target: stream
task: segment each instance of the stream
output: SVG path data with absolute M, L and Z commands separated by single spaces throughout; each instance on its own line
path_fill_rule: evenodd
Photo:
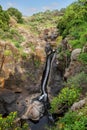
M 49 107 L 50 109 L 49 105 L 50 106 L 48 93 L 47 91 L 47 87 L 50 73 L 52 65 L 54 61 L 56 53 L 56 51 L 51 51 L 51 53 L 47 55 L 46 62 L 42 77 L 41 84 L 41 95 L 38 97 L 34 99 L 34 101 L 37 100 L 43 104 L 44 104 L 45 113 L 44 111 L 43 116 L 39 117 L 39 120 L 34 122 L 35 121 L 28 120 L 28 123 L 31 129 L 32 130 L 47 130 L 47 127 L 51 127 L 54 123 L 54 120 L 51 114 L 49 113 L 48 112 Z M 25 116 L 29 114 L 26 113 L 30 113 L 29 112 L 28 108 L 23 117 L 23 119 L 28 119 L 29 117 L 29 116 L 27 117 Z M 59 81 L 58 79 L 59 83 L 61 79 L 59 75 Z M 38 108 L 37 106 L 38 111 L 41 112 Z
M 47 103 L 49 98 L 48 97 L 47 89 L 47 85 L 49 77 L 52 64 L 54 57 L 55 59 L 55 53 L 56 55 L 55 51 L 53 52 L 52 52 L 48 55 L 47 56 L 46 61 L 45 68 L 43 72 L 41 83 L 41 96 L 39 97 L 39 101 L 41 101 L 45 103 L 46 105 Z M 48 113 L 42 117 L 38 122 L 34 123 L 29 121 L 30 122 L 28 122 L 31 128 L 31 130 L 46 130 L 46 127 L 50 126 L 49 127 L 51 126 L 53 122 L 52 123 L 49 117 Z M 46 109 L 45 107 L 46 110 L 48 106 L 46 107 L 45 105 Z

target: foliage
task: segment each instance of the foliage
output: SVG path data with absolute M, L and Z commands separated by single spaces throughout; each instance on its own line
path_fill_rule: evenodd
M 29 46 L 34 53 L 35 50 L 35 45 L 31 42 L 30 41 Z
M 63 37 L 63 38 L 67 36 L 68 35 L 72 40 L 69 41 L 69 44 L 71 44 L 73 48 L 82 48 L 85 44 L 87 40 L 87 1 L 85 0 L 78 0 L 78 1 L 73 3 L 67 7 L 63 16 L 58 22 L 58 28 L 60 32 L 60 33 Z
M 62 40 L 62 36 L 58 36 L 56 40 L 57 45 L 59 45 L 60 44 Z
M 47 28 L 56 27 L 58 22 L 58 21 L 62 14 L 63 16 L 64 12 L 64 9 L 60 11 L 56 10 L 53 11 L 47 10 L 44 12 L 40 12 L 35 14 L 28 18 L 27 25 L 29 25 L 32 32 L 36 33 L 34 34 L 39 34 L 42 32 L 40 31 Z M 26 25 L 26 22 L 25 23 Z
M 79 60 L 83 63 L 87 64 L 87 53 L 81 53 L 79 56 Z
M 15 119 L 17 118 L 17 113 L 16 112 L 12 112 L 5 118 L 3 118 L 1 114 L 0 117 L 0 130 L 29 130 L 28 126 L 29 125 L 25 124 L 21 127 L 16 125 L 18 124 L 15 123 Z
M 11 50 L 5 50 L 4 52 L 4 56 L 10 56 L 12 54 Z
M 0 28 L 5 31 L 7 31 L 9 28 L 9 21 L 10 19 L 7 11 L 4 11 L 2 8 L 2 6 L 0 6 Z
M 77 99 L 78 99 L 80 93 L 80 89 L 79 89 L 76 87 L 72 87 L 74 86 L 70 87 L 71 88 L 67 87 L 63 88 L 57 97 L 54 97 L 51 103 L 51 112 L 54 113 L 59 109 L 57 108 L 64 104 L 68 105 L 66 106 L 71 106 L 76 100 Z
M 17 9 L 12 7 L 8 9 L 7 12 L 8 12 L 10 16 L 15 16 L 16 19 L 18 23 L 23 23 L 22 13 Z
M 77 74 L 73 77 L 69 78 L 66 84 L 66 85 L 70 86 L 72 83 L 72 85 L 77 87 L 82 88 L 82 87 L 85 83 L 86 86 L 87 82 L 87 74 L 82 71 L 83 72 L 81 72 Z
M 86 130 L 87 120 L 86 114 L 85 116 L 82 112 L 81 114 L 77 112 L 68 111 L 70 112 L 66 113 L 64 117 L 60 119 L 57 125 L 59 125 L 56 127 L 59 127 L 59 130 Z
M 0 34 L 1 32 L 0 38 L 4 40 L 9 40 L 9 38 L 11 42 L 12 41 L 17 48 L 20 48 L 21 41 L 22 43 L 24 41 L 24 37 L 20 34 L 19 34 L 18 30 L 17 30 L 13 28 L 9 29 L 8 31 L 4 32 L 4 31 L 0 29 Z
M 87 105 L 85 105 L 85 106 L 77 111 L 74 112 L 70 110 L 66 113 L 65 113 L 64 117 L 62 117 L 56 122 L 55 126 L 50 129 L 51 130 L 86 130 L 87 128 Z
M 42 64 L 41 63 L 40 59 L 36 58 L 35 57 L 34 62 L 35 67 L 39 68 L 38 67 Z
M 22 54 L 21 55 L 23 59 L 27 59 L 27 55 L 28 57 L 27 53 L 26 53 L 22 51 Z

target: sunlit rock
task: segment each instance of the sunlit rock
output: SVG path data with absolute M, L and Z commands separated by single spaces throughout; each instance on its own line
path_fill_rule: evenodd
M 71 61 L 73 61 L 77 60 L 78 57 L 81 51 L 81 48 L 76 48 L 78 49 L 73 50 L 71 54 Z
M 85 99 L 78 101 L 80 102 L 76 102 L 71 106 L 71 110 L 74 111 L 75 111 L 82 108 L 86 103 L 87 101 L 86 97 Z
M 34 101 L 34 102 L 30 104 L 30 105 L 27 109 L 25 113 L 22 117 L 22 119 L 28 119 L 35 120 L 39 120 L 43 115 L 44 111 L 44 107 L 42 103 L 38 101 Z

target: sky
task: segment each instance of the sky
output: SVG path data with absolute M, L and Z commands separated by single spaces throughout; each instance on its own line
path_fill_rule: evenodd
M 0 0 L 0 4 L 3 8 L 5 10 L 11 7 L 17 8 L 24 16 L 31 16 L 31 15 L 36 13 L 39 12 L 45 11 L 48 10 L 55 10 L 56 9 L 60 10 L 61 8 L 65 8 L 66 7 L 70 4 L 76 1 L 77 0 L 41 0 L 43 1 L 39 0 Z

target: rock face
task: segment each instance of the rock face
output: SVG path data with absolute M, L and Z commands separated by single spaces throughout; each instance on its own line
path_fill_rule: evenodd
M 66 68 L 64 76 L 66 79 L 71 76 L 73 76 L 77 73 L 80 72 L 80 69 L 82 65 L 78 60 L 78 57 L 81 51 L 81 49 L 79 48 L 74 50 L 73 50 L 71 54 L 71 60 L 68 68 Z
M 18 116 L 20 117 L 23 116 L 24 112 L 25 114 L 25 110 L 28 111 L 29 109 L 30 113 L 30 117 L 32 114 L 33 113 L 32 119 L 36 118 L 35 119 L 38 117 L 38 118 L 42 116 L 40 113 L 42 111 L 43 107 L 42 103 L 35 101 L 31 106 L 31 103 L 32 99 L 36 97 L 36 96 L 40 94 L 36 94 L 30 95 L 28 93 L 22 94 L 23 93 L 18 93 L 18 94 L 11 91 L 12 90 L 4 89 L 0 89 L 0 114 L 4 115 L 6 114 L 10 114 L 8 113 L 16 111 L 18 112 Z M 26 116 L 29 116 L 29 112 L 28 115 Z
M 43 103 L 36 101 L 31 102 L 31 100 L 35 97 L 37 97 L 34 94 L 40 95 L 40 87 L 42 75 L 44 68 L 44 64 L 46 60 L 46 56 L 45 49 L 46 43 L 49 42 L 50 46 L 54 48 L 56 47 L 56 44 L 55 39 L 57 38 L 58 34 L 57 35 L 55 30 L 54 34 L 52 30 L 49 31 L 47 38 L 48 38 L 48 42 L 46 39 L 42 38 L 35 37 L 28 33 L 28 31 L 24 31 L 24 29 L 20 28 L 19 27 L 19 32 L 26 38 L 25 42 L 21 43 L 21 46 L 25 48 L 24 49 L 23 51 L 27 54 L 29 54 L 27 59 L 25 60 L 21 59 L 17 59 L 18 53 L 18 49 L 11 44 L 12 43 L 2 42 L 1 40 L 0 45 L 0 59 L 1 57 L 0 64 L 0 75 L 1 87 L 4 87 L 5 85 L 5 88 L 0 90 L 0 113 L 5 114 L 7 114 L 13 111 L 17 111 L 19 116 L 25 119 L 39 120 L 43 115 L 44 113 L 44 107 Z M 58 64 L 56 64 L 56 60 L 55 59 L 53 66 L 51 76 L 52 76 L 49 81 L 49 85 L 47 86 L 51 87 L 50 91 L 48 92 L 50 96 L 51 95 L 54 96 L 58 93 L 61 88 L 61 84 L 60 81 L 62 78 L 60 70 L 58 70 Z M 39 67 L 39 62 L 37 61 L 40 61 L 40 65 Z M 55 89 L 53 87 L 54 85 Z M 33 97 L 30 96 L 33 95 Z M 55 82 L 55 86 L 54 84 Z
M 48 87 L 49 91 L 49 95 L 53 96 L 57 96 L 60 91 L 64 86 L 63 85 L 63 78 L 62 69 L 61 71 L 58 63 L 58 59 L 55 57 L 54 61 L 53 61 L 50 75 Z M 51 98 L 52 97 L 48 98 L 51 99 Z
M 15 93 L 12 92 L 12 91 L 5 89 L 0 89 L 0 114 L 5 115 L 3 114 L 8 114 L 7 105 L 9 104 L 10 105 L 16 100 L 16 96 Z
M 16 47 L 12 44 L 8 42 L 0 41 L 0 87 L 2 87 L 3 89 L 5 80 L 9 78 L 9 75 L 14 73 L 15 65 L 16 62 L 15 57 L 18 53 L 18 51 Z

